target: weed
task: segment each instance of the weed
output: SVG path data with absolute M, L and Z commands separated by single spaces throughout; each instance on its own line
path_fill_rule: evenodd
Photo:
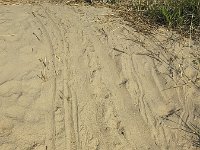
M 180 126 L 182 126 L 178 128 L 174 128 L 172 129 L 177 129 L 182 131 L 190 135 L 190 139 L 186 139 L 190 141 L 191 141 L 192 145 L 197 148 L 200 148 L 200 127 L 194 123 L 184 121 L 181 117 L 182 116 L 178 115 L 175 111 L 173 114 L 175 114 L 175 115 L 178 119 L 179 117 L 180 123 L 177 122 L 172 120 L 167 117 L 163 117 L 163 119 L 173 123 L 176 125 Z

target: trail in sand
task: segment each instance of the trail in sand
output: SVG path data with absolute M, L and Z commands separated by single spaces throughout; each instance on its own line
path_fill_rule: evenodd
M 130 150 L 136 149 L 141 150 L 173 150 L 192 149 L 188 140 L 183 139 L 180 131 L 169 128 L 169 124 L 164 119 L 180 108 L 185 107 L 181 115 L 186 116 L 190 120 L 192 119 L 194 106 L 198 105 L 198 100 L 183 102 L 181 96 L 184 97 L 184 89 L 175 90 L 175 89 L 164 91 L 166 79 L 162 78 L 155 69 L 155 63 L 147 56 L 136 55 L 135 53 L 144 51 L 146 49 L 136 42 L 139 38 L 147 42 L 152 42 L 150 38 L 148 39 L 122 23 L 121 19 L 111 17 L 113 13 L 110 9 L 104 8 L 61 6 L 56 6 L 49 4 L 44 4 L 36 6 L 32 5 L 8 6 L 0 6 L 0 92 L 0 149 L 5 150 L 26 150 L 30 149 L 39 150 Z M 150 47 L 156 47 L 156 44 L 150 43 Z M 198 92 L 193 89 L 194 93 Z

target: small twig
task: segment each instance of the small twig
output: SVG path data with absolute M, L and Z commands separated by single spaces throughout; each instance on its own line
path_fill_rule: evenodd
M 138 52 L 138 53 L 133 52 L 133 54 L 138 55 L 144 55 L 152 58 L 162 63 L 162 61 L 158 58 L 157 58 L 151 54 L 149 53 L 142 53 Z
M 124 51 L 117 49 L 118 48 L 113 48 L 114 51 L 116 51 L 127 54 L 127 55 L 129 54 Z
M 33 36 L 34 34 L 39 41 L 40 41 L 40 39 L 33 31 Z
M 32 13 L 35 18 L 36 16 L 34 12 L 33 11 Z
M 181 87 L 189 83 L 184 83 L 184 84 L 171 87 L 161 90 L 163 91 L 173 89 Z

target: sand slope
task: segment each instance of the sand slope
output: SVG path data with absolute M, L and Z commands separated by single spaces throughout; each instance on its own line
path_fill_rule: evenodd
M 163 119 L 173 114 L 176 110 L 181 109 L 181 115 L 188 120 L 193 120 L 194 113 L 199 112 L 199 94 L 194 87 L 189 90 L 194 92 L 188 96 L 188 89 L 181 88 L 168 90 L 163 90 L 166 82 L 170 82 L 170 79 L 165 79 L 158 74 L 155 68 L 155 64 L 152 59 L 146 56 L 135 54 L 146 50 L 136 41 L 139 39 L 143 40 L 147 38 L 122 23 L 121 19 L 112 18 L 113 12 L 106 8 L 55 6 L 48 4 L 40 6 L 23 5 L 17 6 L 0 6 L 0 118 L 0 149 L 3 150 L 184 150 L 193 149 L 190 143 L 190 138 L 183 138 L 184 132 L 174 129 L 177 125 Z M 145 41 L 152 47 L 156 46 L 150 37 Z

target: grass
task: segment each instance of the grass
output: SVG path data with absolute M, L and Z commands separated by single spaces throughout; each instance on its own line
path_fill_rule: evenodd
M 191 31 L 195 33 L 199 31 L 200 23 L 200 1 L 198 0 L 139 0 L 134 4 L 134 9 L 137 9 L 138 12 L 146 18 L 157 24 L 157 25 L 166 26 L 167 28 L 174 29 L 183 33 L 186 33 L 187 36 L 189 32 L 190 33 L 192 32 Z
M 192 33 L 192 37 L 196 37 L 199 38 L 200 36 L 200 1 L 198 0 L 107 0 L 107 3 L 110 4 L 115 7 L 123 13 L 120 15 L 125 17 L 130 21 L 134 21 L 138 22 L 138 18 L 140 20 L 142 24 L 146 26 L 148 25 L 156 27 L 160 26 L 164 26 L 168 28 L 169 29 L 175 30 L 184 35 L 189 37 Z M 101 0 L 96 0 L 97 3 Z

